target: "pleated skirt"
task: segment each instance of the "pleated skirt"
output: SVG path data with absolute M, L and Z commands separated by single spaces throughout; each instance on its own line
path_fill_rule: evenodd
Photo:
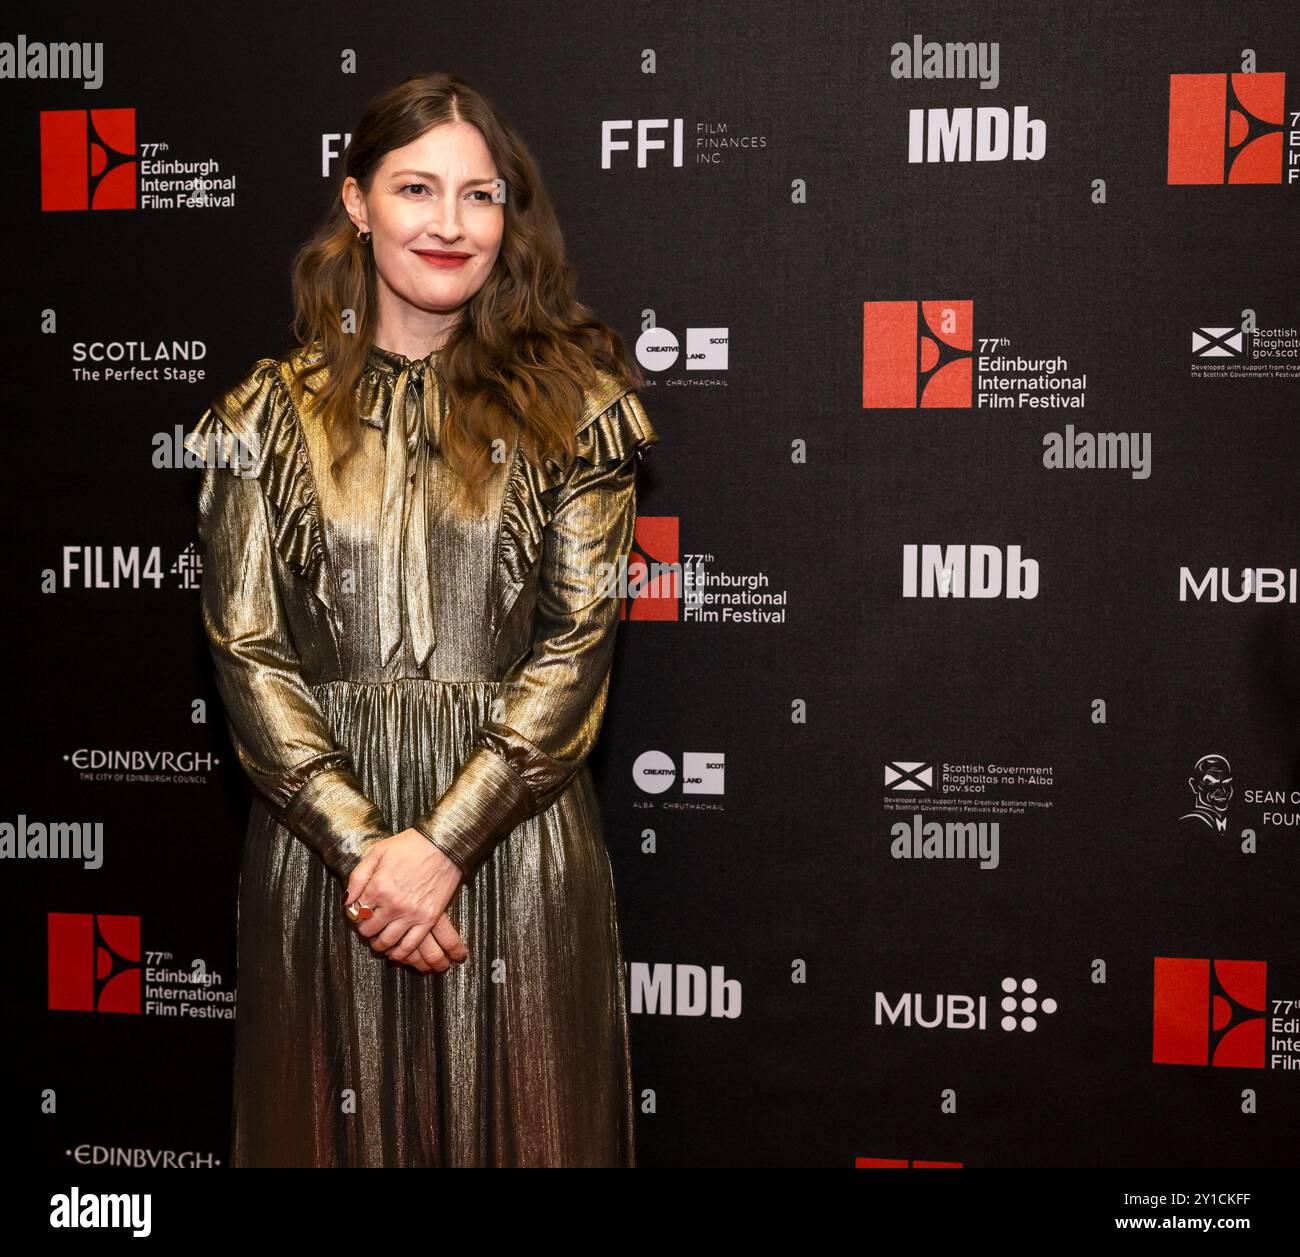
M 259 797 L 253 803 L 240 873 L 232 1153 L 235 1167 L 634 1167 L 634 1106 L 624 965 L 613 878 L 591 775 L 585 764 L 556 801 L 501 840 L 470 881 L 461 883 L 447 910 L 471 954 L 467 963 L 427 975 L 376 954 L 343 915 L 343 885 L 309 846 L 275 821 Z M 464 760 L 499 688 L 499 682 L 408 680 L 382 683 L 330 682 L 312 687 L 339 745 L 351 750 L 361 785 L 398 833 L 434 805 Z

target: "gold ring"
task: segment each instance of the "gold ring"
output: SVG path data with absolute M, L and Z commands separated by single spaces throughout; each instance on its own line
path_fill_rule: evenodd
M 354 923 L 368 919 L 374 915 L 372 907 L 363 903 L 358 902 L 348 906 L 345 911 L 347 916 Z

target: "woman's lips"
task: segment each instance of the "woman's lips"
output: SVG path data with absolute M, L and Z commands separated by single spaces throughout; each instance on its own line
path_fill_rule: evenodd
M 454 253 L 435 251 L 412 251 L 427 263 L 433 266 L 443 269 L 454 269 L 464 264 L 472 256 L 464 253 Z

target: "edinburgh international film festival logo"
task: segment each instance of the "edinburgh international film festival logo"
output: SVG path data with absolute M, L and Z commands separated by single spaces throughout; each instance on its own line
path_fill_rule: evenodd
M 628 594 L 620 603 L 620 619 L 667 621 L 679 621 L 682 596 L 680 552 L 680 521 L 678 516 L 643 516 L 636 517 L 632 549 L 627 559 Z
M 787 620 L 789 589 L 779 583 L 779 574 L 762 567 L 746 571 L 723 565 L 717 553 L 703 548 L 694 553 L 682 553 L 680 516 L 637 516 L 632 548 L 621 572 L 612 574 L 623 601 L 619 618 L 722 625 L 728 628 L 749 625 L 783 626 Z
M 1243 53 L 1243 72 L 1181 73 L 1170 75 L 1168 128 L 1167 179 L 1168 185 L 1295 184 L 1300 177 L 1300 150 L 1296 149 L 1300 131 L 1300 112 L 1286 113 L 1286 75 L 1281 72 L 1254 73 L 1254 52 Z
M 141 1013 L 141 924 L 139 916 L 83 913 L 49 913 L 48 918 L 48 1007 L 53 1010 L 135 1014 Z
M 1154 962 L 1152 1061 L 1157 1064 L 1300 1071 L 1300 998 L 1268 998 L 1269 964 L 1261 960 L 1236 960 L 1156 956 Z
M 142 948 L 141 918 L 135 915 L 50 912 L 47 916 L 48 1007 L 51 1011 L 141 1015 L 170 1018 L 234 1020 L 235 988 L 226 986 L 224 976 L 199 957 L 182 964 L 171 950 Z
M 1191 1065 L 1261 1069 L 1265 1067 L 1267 1016 L 1266 998 L 1267 962 L 1257 961 L 1156 957 L 1154 964 L 1153 1062 L 1157 1064 Z M 1274 1067 L 1300 1068 L 1300 1057 L 1292 1055 L 1293 1065 L 1280 1064 L 1275 1056 Z
M 985 328 L 978 340 L 975 335 L 974 301 L 970 299 L 866 300 L 863 305 L 862 358 L 862 404 L 865 409 L 970 408 L 985 410 L 1061 409 L 1080 410 L 1086 408 L 1087 378 L 1062 352 L 1045 353 L 1009 328 Z
M 973 302 L 969 300 L 931 301 L 864 301 L 863 342 L 863 408 L 968 408 L 972 406 Z
M 222 171 L 220 161 L 211 157 L 189 158 L 175 154 L 170 140 L 138 140 L 135 108 L 101 108 L 40 111 L 41 211 L 168 210 L 210 208 L 229 209 L 235 206 L 236 175 Z

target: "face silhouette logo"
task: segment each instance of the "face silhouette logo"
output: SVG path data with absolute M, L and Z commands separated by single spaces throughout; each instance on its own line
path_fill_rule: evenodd
M 1210 753 L 1198 759 L 1188 782 L 1195 798 L 1195 805 L 1192 811 L 1182 816 L 1180 820 L 1197 820 L 1221 833 L 1226 832 L 1227 819 L 1226 812 L 1233 793 L 1232 777 L 1229 763 L 1224 756 Z

